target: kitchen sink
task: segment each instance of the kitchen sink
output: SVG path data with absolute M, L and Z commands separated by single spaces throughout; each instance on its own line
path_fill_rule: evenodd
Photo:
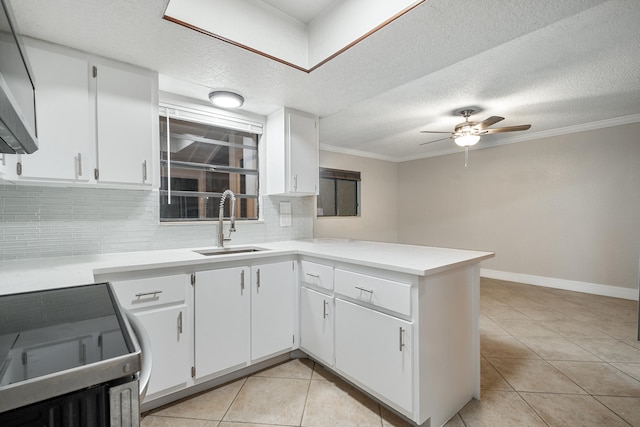
M 264 248 L 252 247 L 237 247 L 233 248 L 217 248 L 202 250 L 195 250 L 196 253 L 206 256 L 212 256 L 227 255 L 244 253 L 248 253 L 259 252 L 269 250 Z

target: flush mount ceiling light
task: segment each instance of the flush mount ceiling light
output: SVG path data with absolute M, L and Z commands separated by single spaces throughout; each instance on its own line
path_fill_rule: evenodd
M 210 101 L 214 106 L 222 108 L 237 108 L 243 105 L 245 99 L 240 95 L 230 91 L 213 91 L 209 93 L 209 97 Z

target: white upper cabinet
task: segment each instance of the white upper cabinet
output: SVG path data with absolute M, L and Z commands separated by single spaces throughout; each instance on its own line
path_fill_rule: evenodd
M 319 142 L 318 121 L 317 117 L 307 113 L 287 108 L 283 108 L 269 115 L 267 121 L 266 150 L 266 167 L 267 173 L 266 194 L 317 195 L 319 178 Z
M 155 72 L 32 39 L 25 39 L 35 81 L 37 134 L 39 149 L 31 155 L 6 155 L 1 178 L 19 183 L 32 182 L 76 184 L 85 185 L 89 183 L 122 188 L 150 188 L 154 183 L 154 162 L 158 140 L 158 78 Z
M 98 182 L 106 183 L 142 185 L 152 185 L 152 170 L 154 151 L 152 142 L 158 126 L 157 99 L 157 78 L 154 73 L 141 70 L 132 71 L 127 67 L 119 67 L 101 64 L 96 64 L 93 70 L 95 76 L 96 98 L 97 170 L 95 177 Z
M 93 179 L 94 157 L 95 159 L 94 137 L 90 130 L 91 107 L 89 93 L 89 65 L 86 59 L 59 53 L 53 48 L 46 49 L 32 42 L 26 45 L 36 84 L 36 104 L 38 149 L 35 153 L 28 155 L 7 156 L 10 160 L 11 165 L 7 170 L 12 179 L 28 180 L 87 181 Z

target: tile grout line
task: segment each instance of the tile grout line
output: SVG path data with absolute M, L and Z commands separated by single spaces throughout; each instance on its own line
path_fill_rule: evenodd
M 315 373 L 315 367 L 317 366 L 316 362 L 309 359 L 313 364 L 313 368 L 311 370 L 311 374 L 309 378 L 309 383 L 307 389 L 303 406 L 302 414 L 301 414 L 298 426 L 302 426 L 303 421 L 306 410 L 308 398 L 309 398 L 310 389 L 313 376 L 314 371 Z

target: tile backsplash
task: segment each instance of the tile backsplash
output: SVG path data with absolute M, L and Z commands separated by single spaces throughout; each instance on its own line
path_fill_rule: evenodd
M 217 222 L 191 224 L 159 223 L 159 196 L 158 191 L 68 187 L 70 188 L 16 185 L 0 185 L 0 261 L 31 258 L 37 258 L 190 247 L 215 246 L 216 240 Z M 262 221 L 238 221 L 230 244 L 249 244 L 270 241 L 311 238 L 313 234 L 314 197 L 290 197 L 263 196 L 261 200 Z M 292 227 L 281 227 L 279 219 L 280 204 L 282 200 L 291 201 Z

